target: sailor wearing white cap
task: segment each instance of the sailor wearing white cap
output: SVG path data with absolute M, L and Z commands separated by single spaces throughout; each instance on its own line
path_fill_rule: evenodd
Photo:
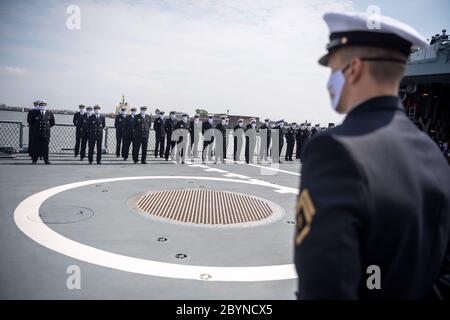
M 388 17 L 379 17 L 380 29 L 369 30 L 367 21 L 370 17 L 365 14 L 329 13 L 324 16 L 331 33 L 327 53 L 319 62 L 331 68 L 331 75 L 328 85 L 333 109 L 347 115 L 342 125 L 330 129 L 312 138 L 304 150 L 300 193 L 297 204 L 297 224 L 295 261 L 299 276 L 298 297 L 302 299 L 421 299 L 432 296 L 439 297 L 449 292 L 450 262 L 449 236 L 450 232 L 450 171 L 447 163 L 434 142 L 420 131 L 408 118 L 398 95 L 399 86 L 411 48 L 426 47 L 426 40 L 411 27 Z

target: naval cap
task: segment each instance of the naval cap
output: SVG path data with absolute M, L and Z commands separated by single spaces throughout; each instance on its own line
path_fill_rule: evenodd
M 141 106 L 140 109 L 143 110 L 147 110 L 147 106 Z
M 425 38 L 421 35 L 412 27 L 402 22 L 386 16 L 373 16 L 367 13 L 351 13 L 332 12 L 324 14 L 324 19 L 328 26 L 330 33 L 330 41 L 327 47 L 328 53 L 319 60 L 319 64 L 326 66 L 328 65 L 329 54 L 334 50 L 345 47 L 354 46 L 363 46 L 376 47 L 395 50 L 409 56 L 411 49 L 426 48 L 428 44 Z M 369 28 L 371 20 L 379 23 L 379 28 Z
M 137 108 L 136 107 L 132 107 L 131 106 L 130 111 L 137 111 Z
M 99 109 L 101 109 L 100 105 L 96 104 L 95 106 L 94 104 L 94 110 Z
M 159 114 L 160 115 L 164 115 L 166 113 L 164 111 L 160 111 Z
M 186 113 L 184 113 L 183 112 L 182 117 L 188 117 L 190 116 Z

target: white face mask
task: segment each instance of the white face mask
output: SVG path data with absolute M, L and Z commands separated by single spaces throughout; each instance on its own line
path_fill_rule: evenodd
M 146 115 L 146 111 L 141 111 L 141 115 L 144 116 Z
M 251 126 L 254 130 L 256 128 L 256 124 L 254 123 L 252 123 Z
M 97 116 L 98 115 L 100 111 L 99 109 L 95 109 L 94 112 Z
M 284 127 L 284 123 L 280 123 L 280 128 L 283 128 Z
M 195 118 L 194 121 L 194 123 L 199 123 L 199 119 L 197 118 Z
M 221 121 L 222 125 L 226 125 L 226 121 L 224 120 Z
M 47 106 L 40 106 L 40 110 L 42 111 L 46 111 L 47 110 Z
M 175 119 L 175 115 L 172 114 L 170 117 L 174 120 Z
M 208 121 L 211 125 L 213 121 L 213 119 L 209 118 L 208 118 Z
M 162 120 L 164 117 L 164 115 L 160 115 L 159 118 Z
M 137 115 L 136 114 L 136 111 L 132 111 L 131 114 L 133 116 Z
M 243 126 L 243 122 L 238 122 L 239 127 L 242 127 Z
M 121 110 L 121 114 L 124 115 L 126 114 L 126 110 Z
M 188 118 L 186 117 L 184 117 L 182 118 L 183 122 L 187 122 Z
M 342 95 L 343 90 L 346 82 L 344 74 L 342 70 L 337 70 L 331 74 L 327 84 L 327 87 L 330 95 L 332 108 L 336 111 L 340 102 Z
M 85 109 L 83 108 L 79 110 L 81 112 L 79 113 L 83 115 L 85 113 Z

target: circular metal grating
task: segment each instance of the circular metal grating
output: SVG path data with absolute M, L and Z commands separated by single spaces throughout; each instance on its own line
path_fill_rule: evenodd
M 202 225 L 231 225 L 257 222 L 271 218 L 278 210 L 274 204 L 259 198 L 243 194 L 230 192 L 199 189 L 185 189 L 183 190 L 171 190 L 145 193 L 138 200 L 136 206 L 139 210 L 154 216 L 178 222 L 190 223 Z

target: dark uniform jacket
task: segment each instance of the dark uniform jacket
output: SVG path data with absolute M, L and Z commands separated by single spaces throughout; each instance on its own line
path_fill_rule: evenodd
M 125 135 L 124 134 L 124 132 L 125 126 L 124 128 L 126 116 L 125 116 L 121 114 L 117 114 L 115 118 L 115 122 L 114 126 L 116 129 L 116 135 L 121 136 Z
M 98 115 L 98 119 L 96 114 L 92 114 L 94 115 L 91 115 L 88 121 L 89 121 L 89 138 L 92 139 L 101 139 L 103 136 L 103 130 L 105 127 L 105 117 L 102 115 Z
M 164 119 L 162 119 L 159 117 L 157 117 L 154 121 L 154 125 L 155 135 L 158 136 L 164 136 L 165 132 L 164 131 Z
M 175 120 L 170 117 L 169 118 L 165 120 L 164 126 L 164 130 L 167 135 L 170 137 L 174 129 L 176 124 L 176 120 Z
M 178 121 L 175 126 L 174 130 L 179 129 L 183 129 L 188 130 L 185 132 L 188 132 L 189 128 L 189 124 L 187 121 L 186 123 L 183 121 Z M 183 140 L 183 136 L 180 136 L 178 142 L 184 141 Z
M 75 125 L 77 134 L 82 134 L 83 130 L 83 125 L 86 121 L 84 120 L 88 118 L 87 113 L 84 113 L 83 116 L 80 112 L 76 112 L 74 115 L 73 120 L 73 124 Z
M 30 112 L 30 121 L 29 123 L 31 131 L 32 136 L 46 138 L 50 138 L 50 128 L 55 125 L 55 119 L 53 113 L 47 110 L 44 114 L 44 116 L 40 110 L 35 110 L 34 112 Z
M 145 114 L 145 118 L 140 114 L 136 115 L 134 120 L 132 123 L 133 128 L 134 138 L 148 138 L 149 136 L 150 129 L 151 125 L 151 119 L 150 115 Z
M 291 127 L 287 129 L 286 134 L 286 138 L 287 142 L 294 143 L 295 141 L 295 129 Z
M 134 119 L 132 115 L 128 115 L 125 119 L 124 124 L 124 137 L 129 138 L 133 138 L 134 134 L 134 128 L 133 123 L 135 120 L 137 116 L 136 114 L 134 117 Z
M 226 131 L 228 128 L 229 127 L 225 124 L 224 126 L 222 123 L 220 123 L 216 125 L 216 129 L 218 129 L 222 134 L 223 138 L 227 137 L 226 136 Z
M 379 97 L 368 101 L 358 106 L 349 113 L 343 124 L 317 136 L 307 143 L 302 167 L 301 190 L 297 205 L 296 265 L 299 276 L 298 298 L 307 299 L 337 298 L 342 299 L 421 299 L 438 290 L 442 293 L 446 281 L 448 294 L 450 275 L 449 229 L 450 225 L 450 168 L 434 142 L 417 128 L 408 118 L 398 97 Z M 366 283 L 373 273 L 368 266 L 380 267 L 381 290 L 369 290 Z
M 308 130 L 306 129 L 298 129 L 296 135 L 296 139 L 300 142 L 298 143 L 302 144 L 306 143 L 308 139 L 310 134 Z
M 206 134 L 205 133 L 205 132 L 214 127 L 212 123 L 211 125 L 208 121 L 209 120 L 205 120 L 202 124 L 202 135 Z M 214 141 L 214 135 L 212 135 L 210 141 L 205 141 L 205 143 L 209 143 Z
M 267 141 L 270 141 L 271 137 L 271 128 L 270 130 L 269 126 L 265 125 L 267 124 L 265 123 L 261 125 L 259 129 L 260 130 L 267 130 Z

